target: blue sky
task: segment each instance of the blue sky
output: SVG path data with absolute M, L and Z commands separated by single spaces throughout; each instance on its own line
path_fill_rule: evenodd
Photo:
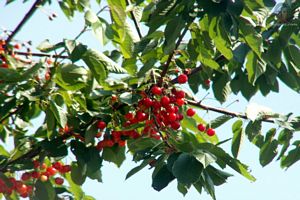
M 240 154 L 240 160 L 250 166 L 253 174 L 257 179 L 253 184 L 236 173 L 231 171 L 235 176 L 228 179 L 228 183 L 216 188 L 217 199 L 222 200 L 266 200 L 270 199 L 274 200 L 293 199 L 298 196 L 298 192 L 300 176 L 299 170 L 300 164 L 296 164 L 286 171 L 281 169 L 278 162 L 274 162 L 264 168 L 260 166 L 258 159 L 259 154 L 258 150 L 245 139 Z M 192 188 L 185 198 L 176 190 L 176 182 L 172 182 L 167 188 L 160 192 L 157 192 L 151 188 L 151 171 L 146 169 L 136 175 L 125 181 L 125 176 L 128 171 L 136 165 L 130 161 L 132 160 L 129 154 L 127 160 L 119 170 L 114 164 L 105 163 L 102 170 L 104 183 L 99 183 L 92 181 L 88 181 L 84 186 L 86 192 L 94 196 L 98 200 L 102 199 L 121 200 L 136 200 L 140 199 L 147 200 L 159 199 L 186 200 L 195 200 L 195 199 L 208 200 L 212 199 L 204 192 L 201 196 Z M 59 17 L 53 21 L 49 21 L 46 15 L 40 9 L 36 14 L 15 38 L 22 41 L 33 40 L 33 46 L 37 46 L 42 41 L 47 38 L 53 43 L 58 42 L 63 38 L 72 39 L 81 30 L 84 25 L 83 17 L 78 13 L 73 22 L 68 21 L 64 16 L 61 11 L 55 6 L 49 10 L 55 10 Z M 259 94 L 252 99 L 253 102 L 270 107 L 276 112 L 285 113 L 292 111 L 297 115 L 300 115 L 300 96 L 282 84 L 280 85 L 280 95 L 274 93 L 265 98 Z M 0 28 L 5 28 L 12 31 L 31 5 L 31 1 L 23 6 L 19 3 L 14 3 L 4 8 L 4 1 L 0 1 Z M 82 42 L 103 52 L 103 49 L 93 36 L 92 33 L 85 33 L 81 39 Z M 228 108 L 235 111 L 243 111 L 248 103 L 242 96 L 232 96 L 228 102 L 238 99 L 239 101 Z M 232 136 L 231 129 L 231 124 L 235 121 L 231 121 L 226 125 L 216 130 L 220 139 L 225 139 Z M 219 106 L 215 101 L 206 99 L 205 103 Z M 207 93 L 203 91 L 198 94 L 199 100 Z M 225 147 L 229 150 L 229 144 Z M 213 112 L 209 115 L 214 116 Z M 54 5 L 58 4 L 55 1 Z

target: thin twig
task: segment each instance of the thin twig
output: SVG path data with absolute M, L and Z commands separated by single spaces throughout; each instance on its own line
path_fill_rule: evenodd
M 133 11 L 130 11 L 130 14 L 135 26 L 135 27 L 140 39 L 143 38 L 139 24 L 135 16 Z M 130 4 L 129 0 L 126 0 L 126 1 L 127 6 L 131 5 Z
M 193 100 L 187 100 L 187 103 L 191 105 L 199 107 L 205 110 L 213 111 L 219 113 L 227 115 L 234 117 L 235 117 L 246 119 L 250 119 L 244 114 L 240 113 L 226 110 L 227 109 L 213 107 L 208 105 L 204 105 L 201 101 L 199 102 L 197 102 Z M 271 119 L 266 118 L 264 119 L 260 120 L 264 122 L 275 123 L 275 121 Z
M 164 76 L 167 74 L 168 70 L 174 55 L 175 51 L 177 50 L 189 28 L 190 22 L 185 28 L 179 37 L 175 45 L 175 48 L 169 56 L 165 64 L 162 72 L 161 75 L 159 82 L 159 85 L 161 85 L 163 81 Z
M 1 124 L 7 119 L 15 114 L 17 114 L 23 107 L 24 106 L 21 105 L 17 106 L 14 110 L 10 112 L 0 120 L 0 124 Z
M 6 44 L 10 44 L 9 43 L 13 38 L 20 30 L 23 26 L 29 19 L 33 14 L 36 10 L 41 3 L 42 5 L 43 0 L 36 0 L 35 2 L 27 13 L 14 30 L 9 36 L 6 41 Z

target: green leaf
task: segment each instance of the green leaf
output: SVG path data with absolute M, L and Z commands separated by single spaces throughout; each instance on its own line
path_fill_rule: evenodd
M 187 186 L 179 182 L 177 184 L 177 190 L 181 193 L 182 193 L 184 197 L 187 193 L 188 191 L 188 190 Z
M 212 89 L 213 89 L 216 99 L 222 103 L 226 101 L 227 98 L 231 93 L 230 81 L 228 75 L 224 74 L 217 74 L 213 79 Z
M 202 185 L 203 183 L 204 188 L 209 195 L 214 199 L 212 200 L 216 200 L 214 185 L 214 184 L 211 178 L 208 173 L 204 170 L 204 171 L 200 180 L 202 180 Z
M 273 139 L 276 133 L 276 129 L 275 128 L 271 128 L 266 134 L 264 143 L 263 144 L 261 147 L 260 152 L 260 158 L 259 156 L 260 164 L 263 166 L 265 166 L 271 162 L 277 154 L 277 149 L 279 142 L 275 139 Z
M 289 45 L 288 47 L 289 51 L 294 63 L 299 70 L 300 68 L 300 58 L 299 54 L 300 56 L 300 51 L 299 47 L 298 47 L 294 45 Z
M 297 147 L 288 152 L 288 155 L 287 156 L 283 156 L 281 160 L 281 167 L 286 168 L 288 168 L 295 163 L 300 160 L 300 148 L 298 145 Z
M 79 185 L 75 184 L 72 179 L 71 176 L 71 174 L 70 173 L 66 173 L 65 176 L 66 180 L 67 180 L 69 185 L 68 190 L 73 194 L 75 199 L 84 199 L 85 195 L 85 194 Z
M 238 160 L 232 157 L 228 154 L 221 148 L 209 143 L 201 143 L 203 144 L 199 145 L 199 149 L 202 149 L 208 151 L 213 154 L 217 157 L 217 163 L 221 166 L 227 165 L 242 175 L 246 178 L 252 181 L 253 181 L 257 180 L 250 174 L 248 170 L 248 166 L 242 163 Z
M 205 170 L 208 174 L 212 180 L 214 184 L 214 185 L 218 186 L 223 184 L 226 183 L 227 178 L 231 176 L 233 176 L 233 175 L 221 170 L 217 169 L 216 168 L 212 166 L 208 166 Z
M 82 185 L 85 182 L 86 178 L 86 174 L 87 166 L 86 164 L 82 165 L 77 164 L 79 163 L 73 162 L 72 161 L 71 170 L 71 177 L 73 182 L 78 185 Z
M 128 172 L 125 179 L 131 178 L 130 177 L 138 172 L 144 168 L 149 164 L 149 159 L 147 159 L 143 161 L 139 166 L 135 167 Z
M 125 154 L 125 147 L 114 146 L 114 147 L 109 148 L 105 148 L 104 147 L 102 156 L 104 160 L 115 163 L 118 167 L 120 167 L 125 159 L 126 159 Z
M 244 133 L 243 128 L 243 121 L 241 120 L 237 120 L 232 126 L 233 137 L 232 142 L 231 149 L 232 155 L 236 158 L 237 158 L 240 148 Z
M 246 67 L 248 75 L 248 81 L 252 84 L 254 85 L 256 81 L 261 75 L 265 73 L 266 69 L 266 63 L 258 58 L 254 53 L 253 51 L 249 51 L 249 52 L 247 55 Z
M 97 122 L 92 123 L 94 124 L 89 125 L 85 132 L 85 142 L 86 144 L 93 143 L 96 135 L 98 132 Z
M 61 127 L 65 127 L 67 123 L 67 114 L 63 109 L 63 108 L 57 105 L 54 101 L 50 101 L 50 108 L 54 115 L 57 121 L 61 126 Z
M 193 154 L 198 161 L 202 164 L 204 168 L 208 167 L 211 163 L 214 163 L 217 159 L 214 155 L 208 152 L 205 152 L 198 150 L 194 152 L 193 153 Z
M 174 180 L 175 178 L 171 172 L 168 169 L 166 164 L 165 164 L 161 166 L 158 166 L 158 169 L 155 169 L 154 173 L 153 171 L 154 176 L 152 178 L 152 186 L 156 191 L 160 191 L 167 186 L 170 182 Z
M 56 124 L 55 121 L 55 117 L 53 113 L 53 110 L 52 112 L 50 108 L 46 110 L 46 117 L 47 133 L 47 137 L 50 139 L 51 138 L 53 133 L 56 126 L 54 125 Z
M 174 164 L 172 168 L 173 175 L 178 179 L 178 181 L 184 184 L 192 184 L 197 182 L 200 177 L 203 170 L 203 165 L 192 155 L 188 153 L 182 153 L 177 159 L 174 163 Z
M 256 121 L 252 122 L 250 121 L 246 127 L 245 132 L 245 133 L 248 137 L 249 141 L 250 141 L 260 148 L 261 148 L 263 141 L 263 137 L 259 137 L 263 135 L 261 135 L 261 127 L 262 129 L 261 121 Z
M 49 181 L 43 182 L 39 180 L 37 180 L 35 184 L 35 188 L 34 197 L 38 198 L 36 199 L 41 199 L 54 200 L 56 196 L 55 190 L 54 189 L 52 185 Z
M 163 50 L 165 54 L 170 54 L 175 48 L 176 41 L 177 39 L 180 35 L 181 31 L 184 27 L 185 26 L 185 22 L 180 15 L 179 15 L 170 20 L 167 24 L 164 32 L 165 36 L 165 42 Z
M 262 36 L 257 32 L 248 19 L 244 18 L 240 18 L 239 21 L 239 28 L 245 40 L 248 45 L 255 53 L 260 59 L 263 51 L 264 52 L 262 45 Z
M 219 127 L 224 124 L 231 119 L 232 119 L 232 116 L 227 115 L 224 115 L 220 116 L 210 121 L 210 127 L 214 129 L 218 128 Z
M 97 82 L 101 85 L 105 85 L 105 81 L 107 77 L 107 69 L 105 64 L 102 59 L 102 54 L 94 50 L 88 49 L 85 53 L 82 58 L 84 62 L 85 62 L 92 72 L 93 76 L 96 78 Z
M 230 46 L 231 46 L 229 38 L 223 26 L 223 21 L 221 17 L 213 17 L 210 22 L 209 29 L 209 35 L 214 41 L 216 48 L 229 60 L 233 58 L 233 54 L 231 49 Z
M 43 52 L 47 53 L 64 47 L 64 43 L 62 42 L 55 44 L 56 45 L 51 44 L 49 40 L 47 39 L 45 40 L 39 44 L 36 48 L 42 52 Z

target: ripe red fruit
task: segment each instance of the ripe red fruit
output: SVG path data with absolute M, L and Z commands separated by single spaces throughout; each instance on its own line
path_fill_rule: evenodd
M 18 184 L 16 190 L 19 194 L 22 194 L 27 193 L 27 186 L 24 184 Z
M 136 117 L 139 122 L 146 120 L 147 116 L 144 112 L 138 111 L 137 110 Z
M 172 121 L 171 124 L 171 128 L 175 130 L 178 130 L 180 127 L 180 123 L 177 121 Z
M 208 136 L 214 136 L 215 134 L 215 130 L 211 128 L 209 128 L 209 130 L 208 128 L 206 132 Z
M 188 76 L 186 74 L 182 74 L 178 76 L 178 82 L 179 84 L 183 84 L 187 82 L 188 80 Z
M 106 127 L 106 123 L 103 121 L 98 121 L 97 127 L 100 129 L 105 129 Z
M 160 102 L 163 107 L 167 107 L 170 103 L 170 98 L 166 96 L 163 96 L 160 101 Z
M 148 108 L 152 106 L 153 104 L 153 102 L 150 98 L 146 97 L 148 98 L 144 98 L 143 101 L 143 105 L 144 105 Z
M 205 85 L 209 86 L 211 81 L 209 80 L 211 79 L 207 79 L 204 81 Z
M 61 162 L 56 162 L 52 164 L 52 167 L 56 168 L 55 169 L 60 171 L 61 170 L 63 165 L 62 164 Z
M 50 72 L 46 72 L 45 75 L 45 80 L 48 81 L 52 78 L 51 77 Z
M 199 124 L 197 127 L 199 131 L 204 132 L 206 129 L 205 125 L 203 124 Z
M 35 160 L 34 159 L 33 164 L 35 169 L 37 169 L 40 165 L 39 161 Z
M 178 98 L 180 99 L 176 99 L 176 104 L 179 106 L 183 106 L 185 102 L 183 98 Z
M 174 113 L 168 113 L 168 115 L 167 116 L 169 121 L 175 121 L 177 119 L 177 115 Z
M 162 93 L 162 89 L 161 88 L 157 86 L 153 86 L 151 89 L 152 94 L 155 95 L 161 95 Z
M 9 65 L 6 63 L 4 63 L 0 66 L 3 68 L 9 68 Z
M 54 178 L 56 179 L 54 180 L 57 185 L 62 185 L 64 183 L 64 179 L 60 177 L 56 177 L 58 178 Z
M 26 172 L 22 174 L 21 179 L 22 181 L 26 181 L 30 179 L 31 177 L 30 173 L 28 172 Z
M 48 167 L 46 171 L 48 172 L 49 176 L 54 176 L 57 172 L 57 171 L 54 167 L 50 166 L 51 167 Z
M 126 145 L 126 141 L 122 140 L 120 140 L 119 142 L 118 140 L 118 144 L 120 147 L 124 147 Z
M 22 46 L 21 45 L 21 44 L 18 43 L 14 45 L 14 48 L 19 50 L 19 48 L 20 50 Z
M 34 172 L 31 172 L 31 177 L 36 179 L 40 177 L 40 173 L 36 171 L 32 171 Z
M 71 166 L 69 165 L 65 165 L 61 167 L 63 168 L 60 170 L 60 173 L 66 173 L 71 171 Z
M 190 108 L 186 111 L 187 116 L 191 117 L 195 115 L 196 111 L 194 109 Z
M 185 92 L 181 90 L 180 91 L 176 91 L 175 95 L 177 99 L 181 98 L 185 98 Z
M 127 113 L 127 115 L 126 113 L 124 117 L 128 120 L 132 120 L 134 117 L 135 116 L 131 113 Z

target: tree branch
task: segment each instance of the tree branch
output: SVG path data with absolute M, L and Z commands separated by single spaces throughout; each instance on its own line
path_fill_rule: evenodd
M 194 106 L 199 107 L 205 110 L 208 110 L 223 114 L 228 115 L 234 117 L 242 118 L 245 119 L 249 119 L 246 115 L 241 113 L 230 111 L 220 108 L 213 107 L 208 105 L 204 105 L 201 101 L 199 102 L 197 102 L 193 100 L 187 100 L 187 103 Z M 275 121 L 271 119 L 265 118 L 261 120 L 264 122 L 275 123 Z
M 180 44 L 188 30 L 190 23 L 185 27 L 185 28 L 182 33 L 179 37 L 175 45 L 175 48 L 169 56 L 165 64 L 162 72 L 161 75 L 159 82 L 158 82 L 160 86 L 162 84 L 164 76 L 167 74 L 169 67 L 173 58 L 175 52 L 178 48 Z
M 133 11 L 130 11 L 130 14 L 133 21 L 138 34 L 140 39 L 143 38 L 139 24 L 135 16 Z M 128 7 L 130 4 L 129 0 L 126 0 L 126 3 Z
M 41 57 L 46 57 L 59 58 L 64 59 L 69 58 L 69 56 L 65 56 L 56 54 L 51 55 L 51 54 L 42 53 L 38 53 L 24 52 L 15 51 L 14 53 L 18 55 L 28 56 Z
M 9 36 L 6 41 L 7 46 L 13 38 L 20 30 L 23 26 L 29 19 L 33 14 L 35 12 L 39 5 L 43 3 L 43 0 L 36 0 L 35 2 L 30 9 L 26 14 L 22 20 L 20 22 L 15 29 Z

